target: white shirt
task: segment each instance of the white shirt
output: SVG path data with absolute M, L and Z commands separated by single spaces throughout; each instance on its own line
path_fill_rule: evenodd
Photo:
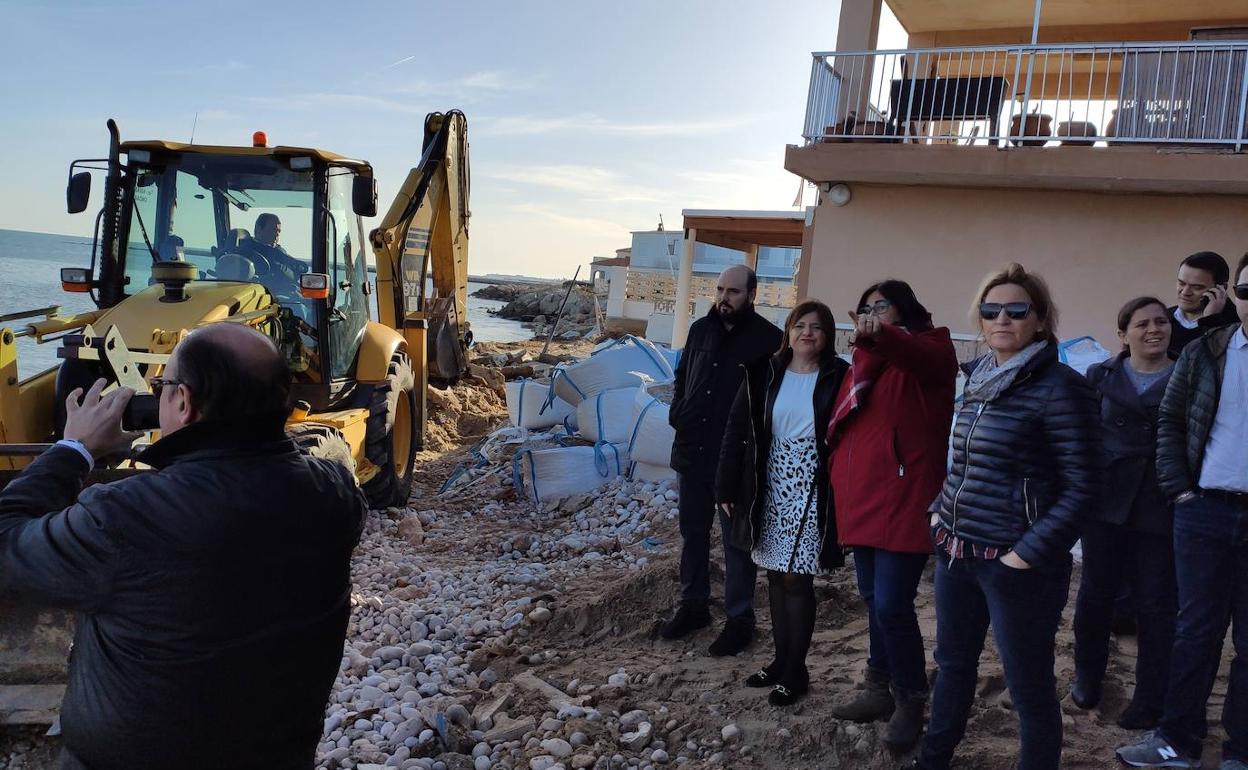
M 1199 487 L 1248 493 L 1248 418 L 1248 340 L 1242 324 L 1231 337 L 1226 353 L 1226 362 L 1215 419 L 1206 445 L 1199 482 Z
M 819 372 L 798 373 L 788 370 L 784 375 L 772 412 L 772 438 L 793 439 L 813 437 L 815 433 L 813 397 Z
M 1173 316 L 1176 322 L 1185 329 L 1196 329 L 1199 325 L 1199 317 L 1195 319 L 1189 320 L 1180 308 L 1176 306 L 1173 312 Z

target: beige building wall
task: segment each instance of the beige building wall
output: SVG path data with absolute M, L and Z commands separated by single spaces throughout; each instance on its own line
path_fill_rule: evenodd
M 841 208 L 822 202 L 816 210 L 813 230 L 798 278 L 798 293 L 827 301 L 840 321 L 866 286 L 887 276 L 909 281 L 938 324 L 948 326 L 955 332 L 975 333 L 967 314 L 983 275 L 1013 260 L 1047 278 L 1060 312 L 1059 336 L 1063 339 L 1090 334 L 1111 350 L 1118 350 L 1115 317 L 1123 302 L 1149 293 L 1172 305 L 1178 261 L 1194 251 L 1213 250 L 1225 255 L 1232 267 L 1248 246 L 1248 197 L 1108 194 L 1086 192 L 852 185 L 852 200 Z

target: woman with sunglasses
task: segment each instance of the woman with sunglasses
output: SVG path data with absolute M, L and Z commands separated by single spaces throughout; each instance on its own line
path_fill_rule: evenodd
M 844 563 L 837 542 L 831 497 L 823 469 L 828 455 L 822 427 L 831 415 L 835 397 L 848 365 L 837 357 L 834 346 L 835 323 L 830 310 L 821 302 L 808 300 L 798 304 L 788 316 L 779 353 L 746 369 L 746 376 L 737 394 L 724 435 L 715 487 L 716 498 L 732 521 L 732 537 L 738 547 L 749 549 L 756 564 L 766 570 L 775 652 L 772 662 L 746 679 L 746 686 L 772 689 L 767 700 L 774 706 L 789 706 L 807 692 L 809 681 L 806 659 L 814 628 L 816 608 L 812 576 Z
M 933 327 L 930 315 L 905 281 L 887 280 L 867 287 L 850 319 L 855 325 L 852 369 L 839 391 L 836 408 L 827 430 L 831 454 L 829 473 L 836 503 L 837 530 L 841 545 L 853 549 L 858 587 L 868 611 L 870 642 L 865 678 L 855 696 L 832 707 L 835 717 L 860 722 L 890 719 L 882 733 L 883 742 L 902 751 L 912 746 L 921 733 L 928 688 L 924 645 L 914 606 L 918 585 L 932 550 L 926 514 L 944 479 L 947 437 L 953 410 L 957 363 L 949 329 Z
M 1061 756 L 1063 728 L 1054 672 L 1055 637 L 1069 589 L 1072 548 L 1084 520 L 1096 504 L 1101 463 L 1098 404 L 1093 390 L 1081 374 L 1059 362 L 1056 337 L 1057 311 L 1044 280 L 1013 263 L 987 278 L 976 299 L 974 316 L 990 352 L 965 367 L 969 376 L 953 427 L 951 468 L 932 509 L 931 524 L 936 549 L 937 677 L 933 691 L 929 724 L 915 768 L 946 770 L 963 735 L 977 685 L 978 660 L 990 625 L 1002 661 L 1006 683 L 1021 726 L 1017 770 L 1058 770 Z
M 1177 592 L 1173 538 L 1173 511 L 1158 483 L 1155 461 L 1159 407 L 1175 364 L 1168 353 L 1172 326 L 1167 306 L 1155 297 L 1140 297 L 1127 302 L 1117 316 L 1119 335 L 1125 349 L 1118 356 L 1089 369 L 1088 378 L 1100 397 L 1102 434 L 1108 466 L 1104 494 L 1082 529 L 1083 569 L 1074 618 L 1076 678 L 1071 690 L 1072 701 L 1083 710 L 1097 707 L 1109 658 L 1109 644 L 1115 599 L 1124 576 L 1132 586 L 1138 615 L 1138 649 L 1134 697 L 1117 723 L 1126 730 L 1155 729 L 1163 711 L 1177 612 Z

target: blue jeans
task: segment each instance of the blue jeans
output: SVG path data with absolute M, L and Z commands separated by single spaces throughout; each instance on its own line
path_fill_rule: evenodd
M 1062 554 L 1054 562 L 1019 571 L 1003 564 L 999 560 L 957 559 L 950 565 L 948 557 L 938 552 L 935 591 L 937 618 L 937 642 L 935 654 L 938 673 L 932 696 L 930 721 L 920 752 L 920 765 L 927 770 L 948 770 L 956 747 L 963 736 L 977 686 L 978 663 L 990 623 L 1004 668 L 1005 680 L 1020 722 L 1019 770 L 1057 770 L 1061 759 L 1062 723 L 1054 672 L 1055 637 L 1068 594 L 1071 574 L 1070 554 Z
M 914 693 L 927 692 L 924 645 L 914 607 L 919 582 L 928 559 L 928 554 L 901 553 L 869 547 L 854 547 L 854 560 L 859 591 L 867 606 L 869 619 L 870 647 L 868 666 L 889 676 L 893 685 L 899 689 Z
M 724 605 L 728 619 L 753 624 L 755 619 L 753 607 L 757 568 L 748 551 L 735 547 L 731 542 L 731 521 L 725 514 L 717 509 L 711 484 L 687 474 L 681 474 L 679 478 L 679 527 L 682 538 L 680 571 L 681 591 L 681 603 L 693 607 L 705 608 L 711 597 L 709 564 L 712 532 L 716 518 L 719 518 L 725 561 Z
M 1082 536 L 1083 550 L 1083 569 L 1074 618 L 1076 674 L 1080 680 L 1097 686 L 1103 681 L 1109 658 L 1109 645 L 1116 604 L 1124 582 L 1132 586 L 1138 621 L 1138 653 L 1136 665 L 1136 683 L 1131 705 L 1158 719 L 1163 710 L 1170 669 L 1171 651 L 1174 639 L 1177 607 L 1172 537 L 1133 531 L 1123 526 L 1093 521 L 1085 524 Z
M 1229 739 L 1223 746 L 1224 759 L 1248 760 L 1248 503 L 1235 503 L 1209 496 L 1201 496 L 1176 506 L 1174 536 L 1179 610 L 1165 710 L 1160 727 L 1162 734 L 1174 747 L 1193 756 L 1199 756 L 1206 731 L 1206 705 L 1216 677 L 1227 627 L 1233 621 L 1233 643 L 1236 656 L 1231 666 L 1229 687 L 1221 719 Z

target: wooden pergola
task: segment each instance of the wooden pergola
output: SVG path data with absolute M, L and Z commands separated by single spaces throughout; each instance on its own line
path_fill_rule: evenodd
M 765 246 L 801 248 L 805 223 L 805 213 L 801 211 L 749 211 L 683 210 L 684 244 L 676 291 L 672 344 L 673 348 L 684 347 L 690 322 L 690 305 L 695 245 L 699 242 L 739 251 L 744 254 L 743 263 L 753 269 L 757 269 L 759 247 Z

